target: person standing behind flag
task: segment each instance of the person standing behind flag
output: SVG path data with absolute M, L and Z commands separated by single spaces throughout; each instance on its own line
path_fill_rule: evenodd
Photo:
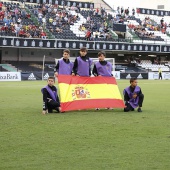
M 144 95 L 143 95 L 140 87 L 138 86 L 137 85 L 137 79 L 135 78 L 131 78 L 130 81 L 130 86 L 129 86 L 126 88 L 125 88 L 123 92 L 125 104 L 126 107 L 124 108 L 124 112 L 134 111 L 134 109 L 138 107 L 137 111 L 140 112 L 142 112 L 141 108 L 143 103 L 144 97 Z
M 77 75 L 75 76 L 82 76 L 87 77 L 91 76 L 91 71 L 92 59 L 87 56 L 87 49 L 86 47 L 82 47 L 80 50 L 80 56 L 76 58 L 74 64 L 72 74 L 73 76 Z
M 113 76 L 112 73 L 112 64 L 109 62 L 105 60 L 106 54 L 104 51 L 102 51 L 98 53 L 98 57 L 99 61 L 94 64 L 93 70 L 92 72 L 94 76 L 102 76 L 109 77 Z
M 162 71 L 160 67 L 158 70 L 159 75 L 159 79 L 163 80 L 162 79 Z
M 57 77 L 59 75 L 71 75 L 72 73 L 73 65 L 72 61 L 71 63 L 69 59 L 70 55 L 70 51 L 69 49 L 65 49 L 63 52 L 63 58 L 59 59 L 57 64 L 54 71 L 55 71 L 55 76 Z
M 102 51 L 98 53 L 98 57 L 99 61 L 94 64 L 93 70 L 92 72 L 94 76 L 99 76 L 110 77 L 114 76 L 112 74 L 112 64 L 109 62 L 105 60 L 106 55 L 105 51 Z M 96 110 L 101 110 L 98 108 L 96 108 Z M 113 109 L 111 108 L 106 108 L 109 109 Z

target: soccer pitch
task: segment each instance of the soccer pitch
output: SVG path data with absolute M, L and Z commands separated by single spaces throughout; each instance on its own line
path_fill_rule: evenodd
M 145 80 L 138 80 L 139 84 L 145 96 L 142 113 L 138 113 L 137 111 L 125 113 L 121 109 L 109 110 L 104 109 L 99 111 L 91 110 L 80 111 L 56 114 L 52 114 L 42 115 L 42 95 L 39 90 L 46 85 L 46 81 L 40 81 L 4 82 L 0 82 L 0 160 L 0 170 L 156 170 L 170 170 L 170 164 L 170 105 L 169 101 L 170 95 L 170 81 L 166 81 L 157 80 L 153 81 Z M 129 80 L 119 80 L 118 84 L 121 94 L 125 87 L 129 85 Z

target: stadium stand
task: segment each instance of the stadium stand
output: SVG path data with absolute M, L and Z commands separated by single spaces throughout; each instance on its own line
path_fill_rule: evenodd
M 167 72 L 165 71 L 170 71 L 170 67 L 166 66 L 168 65 L 162 64 L 151 64 L 153 63 L 149 60 L 141 60 L 141 63 L 137 65 L 140 66 L 145 69 L 149 71 L 158 71 L 159 68 L 161 68 L 161 70 Z
M 9 64 L 14 66 L 19 70 L 23 72 L 27 72 L 38 71 L 42 71 L 43 69 L 42 62 L 34 61 L 31 62 L 27 61 L 18 61 L 20 62 L 16 61 L 8 61 L 8 63 L 11 63 Z M 45 64 L 44 72 L 45 71 L 53 71 L 54 69 L 54 62 L 48 62 L 48 64 Z
M 13 1 L 2 1 L 0 5 L 2 8 L 0 12 L 0 35 L 7 37 L 35 38 L 50 39 L 58 39 L 77 40 L 103 42 L 133 43 L 156 44 L 166 44 L 170 42 L 170 31 L 169 16 L 161 16 L 138 13 L 136 13 L 135 9 L 130 10 L 129 8 L 126 9 L 118 7 L 116 11 L 108 11 L 102 6 L 94 8 L 94 5 L 84 5 L 82 9 L 81 2 L 76 2 L 80 5 L 75 5 L 71 2 L 64 5 L 58 5 L 55 1 L 55 3 L 49 1 L 43 4 L 33 3 L 25 3 Z M 169 71 L 170 63 L 166 62 L 165 64 L 157 63 L 153 63 L 147 60 L 141 60 L 141 63 L 133 63 L 136 67 L 132 67 L 129 65 L 124 65 L 127 72 L 153 71 L 157 71 L 160 66 L 163 71 Z M 5 64 L 1 66 L 1 70 L 15 70 L 11 65 L 16 66 L 17 70 L 26 71 L 42 71 L 42 63 L 36 62 L 8 61 L 9 65 Z M 125 25 L 127 29 L 125 33 L 121 33 L 121 30 L 115 31 L 113 29 L 113 24 L 119 24 L 120 27 Z M 52 71 L 54 66 L 52 62 L 46 65 L 45 71 Z
M 14 66 L 10 64 L 0 64 L 1 69 L 3 69 L 4 71 L 15 72 L 19 70 Z

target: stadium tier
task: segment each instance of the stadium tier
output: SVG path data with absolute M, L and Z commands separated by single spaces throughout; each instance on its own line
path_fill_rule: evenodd
M 170 16 L 165 16 L 163 19 L 162 16 L 158 16 L 154 13 L 150 14 L 141 13 L 145 9 L 137 9 L 137 13 L 133 8 L 132 12 L 128 9 L 119 8 L 115 11 L 108 11 L 104 8 L 94 8 L 95 4 L 89 3 L 85 3 L 88 4 L 83 6 L 84 2 L 68 2 L 63 5 L 63 2 L 48 1 L 44 1 L 40 4 L 34 3 L 35 4 L 17 2 L 15 1 L 2 1 L 1 4 L 2 8 L 0 14 L 0 30 L 1 36 L 12 36 L 26 38 L 60 39 L 82 40 L 91 41 L 104 41 L 123 42 L 146 43 L 156 43 L 160 44 L 162 43 L 166 43 L 170 40 L 169 33 L 169 27 L 168 22 Z M 116 28 L 115 30 L 115 24 L 118 24 Z M 125 30 L 121 31 L 124 26 Z
M 77 50 L 85 45 L 89 50 L 94 51 L 104 50 L 109 51 L 109 58 L 115 58 L 116 66 L 116 70 L 123 72 L 139 72 L 158 71 L 158 68 L 162 68 L 162 71 L 168 72 L 170 67 L 168 53 L 170 50 L 169 41 L 170 43 L 170 23 L 169 25 L 170 12 L 148 9 L 139 8 L 135 9 L 125 9 L 122 7 L 115 10 L 111 9 L 109 10 L 102 6 L 97 4 L 79 1 L 43 0 L 44 1 L 34 0 L 27 1 L 0 1 L 0 46 L 8 49 L 2 50 L 3 54 L 8 53 L 7 51 L 10 47 L 17 48 L 26 48 L 46 50 L 58 50 L 61 55 L 62 49 L 69 48 L 73 50 L 74 57 L 78 54 Z M 19 71 L 27 72 L 36 71 L 42 71 L 42 66 L 41 59 L 34 60 L 33 56 L 31 56 L 28 63 L 23 56 L 27 56 L 23 51 L 22 55 L 16 51 L 18 58 L 13 60 L 11 59 L 5 59 L 4 55 L 1 58 L 1 63 L 5 65 L 0 66 L 1 71 L 9 71 L 13 69 Z M 155 60 L 162 55 L 162 62 L 148 62 L 146 57 L 149 53 L 155 57 Z M 45 71 L 53 71 L 54 65 L 51 60 L 46 63 Z M 133 60 L 126 59 L 129 57 L 136 58 Z M 120 58 L 119 53 L 123 54 L 124 57 Z M 122 65 L 116 61 L 121 60 Z M 138 58 L 140 58 L 141 62 L 138 62 Z M 53 59 L 56 56 L 52 54 Z M 167 57 L 165 62 L 165 57 Z

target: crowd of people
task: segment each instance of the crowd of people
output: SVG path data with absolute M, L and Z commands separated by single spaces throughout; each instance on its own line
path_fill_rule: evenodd
M 145 28 L 141 26 L 138 26 L 134 28 L 135 33 L 141 38 L 150 38 L 154 39 L 158 36 L 155 36 L 154 32 L 147 32 Z
M 146 18 L 138 24 L 140 25 L 133 25 L 135 24 L 128 23 L 128 27 L 131 31 L 135 32 L 136 35 L 138 35 L 138 37 L 143 38 L 147 38 L 155 40 L 157 39 L 161 39 L 161 38 L 155 35 L 154 31 L 161 31 L 161 26 L 152 20 L 148 17 L 144 17 Z
M 27 38 L 46 38 L 46 34 L 42 27 L 41 26 L 37 26 L 32 22 L 30 14 L 25 11 L 27 10 L 20 8 L 20 7 L 18 3 L 13 4 L 11 3 L 6 3 L 0 2 L 0 34 L 2 35 L 9 36 L 13 36 Z M 26 22 L 27 24 L 24 23 Z
M 121 15 L 122 17 L 126 17 L 130 16 L 130 11 L 129 7 L 125 9 L 122 7 L 120 9 L 119 5 L 117 8 L 117 14 Z M 135 16 L 135 9 L 133 8 L 132 7 L 131 16 Z
M 81 13 L 86 19 L 86 23 L 82 23 L 84 24 L 80 25 L 79 30 L 85 33 L 85 36 L 86 40 L 96 40 L 102 38 L 106 40 L 110 40 L 112 39 L 112 35 L 110 34 L 109 29 L 112 24 L 108 22 L 113 19 L 112 15 L 106 12 L 105 8 L 100 7 L 102 8 L 98 9 L 100 8 L 94 9 L 90 9 L 88 12 L 83 10 L 82 9 Z
M 44 4 L 43 4 L 41 8 L 35 9 L 37 8 L 32 9 L 32 11 L 38 18 L 39 23 L 43 25 L 43 26 L 47 26 L 50 30 L 52 32 L 56 31 L 58 33 L 62 33 L 63 28 L 67 25 L 72 25 L 74 24 L 77 19 L 78 21 L 78 15 L 74 15 L 70 12 L 73 10 L 73 7 L 67 7 L 59 8 L 59 6 L 58 5 Z M 75 6 L 74 8 L 76 8 Z
M 109 32 L 108 25 L 106 21 L 102 22 L 99 22 L 97 23 L 90 19 L 89 19 L 86 24 L 84 24 L 80 25 L 79 30 L 85 33 L 86 40 L 92 40 L 103 38 L 107 40 L 109 40 L 111 38 L 111 34 Z M 90 16 L 89 18 L 91 18 Z
M 52 34 L 56 33 L 61 34 L 63 33 L 66 26 L 74 25 L 75 22 L 79 20 L 78 12 L 83 15 L 82 11 L 79 6 L 80 5 L 68 7 L 68 6 L 59 7 L 56 3 L 55 5 L 49 4 L 39 4 L 35 6 L 37 7 L 32 7 L 31 11 L 35 16 L 37 18 L 38 24 L 35 24 L 32 20 L 31 15 L 24 8 L 20 8 L 19 3 L 6 3 L 0 2 L 0 31 L 1 35 L 10 36 L 14 36 L 28 38 L 47 38 L 47 34 L 45 30 L 49 30 Z M 88 14 L 86 19 L 87 21 L 81 25 L 80 24 L 79 30 L 85 33 L 85 39 L 89 41 L 90 40 L 94 40 L 102 38 L 106 40 L 110 40 L 113 38 L 108 29 L 113 26 L 114 23 L 118 23 L 122 24 L 130 18 L 128 17 L 135 17 L 135 11 L 136 10 L 132 9 L 131 13 L 129 8 L 124 9 L 123 7 L 117 7 L 117 13 L 114 17 L 111 13 L 106 12 L 105 8 L 101 7 L 100 9 L 98 8 L 94 9 L 93 7 L 88 10 Z M 160 21 L 160 25 L 152 21 L 149 17 L 145 17 L 144 21 L 140 21 L 139 25 L 137 26 L 130 23 L 128 25 L 129 29 L 133 30 L 141 39 L 141 37 L 155 39 L 159 38 L 154 34 L 154 31 L 161 31 L 166 34 L 167 24 L 162 17 Z M 101 18 L 96 21 L 95 18 Z

